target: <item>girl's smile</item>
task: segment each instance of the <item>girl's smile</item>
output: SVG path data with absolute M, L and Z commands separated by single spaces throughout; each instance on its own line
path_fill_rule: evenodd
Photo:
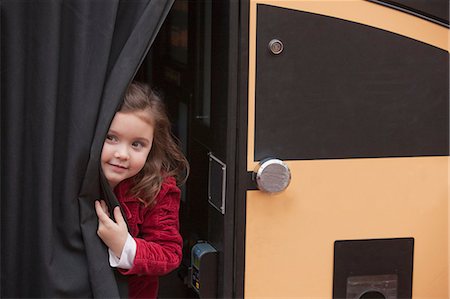
M 120 165 L 121 164 L 106 163 L 111 166 L 112 166 L 112 171 L 118 172 L 122 172 L 128 169 L 128 167 Z
M 117 112 L 112 122 L 108 133 L 106 137 L 102 151 L 101 160 L 101 165 L 103 172 L 109 183 L 113 188 L 120 182 L 137 174 L 144 166 L 148 155 L 151 149 L 153 141 L 154 128 L 151 122 L 148 118 L 148 113 L 144 111 L 140 111 L 131 113 Z

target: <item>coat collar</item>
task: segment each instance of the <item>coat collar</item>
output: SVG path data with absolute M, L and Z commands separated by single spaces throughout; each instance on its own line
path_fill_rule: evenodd
M 114 188 L 114 192 L 116 196 L 119 200 L 119 202 L 123 202 L 140 201 L 135 197 L 131 196 L 127 194 L 128 190 L 131 189 L 133 184 L 131 179 L 128 179 L 121 182 Z M 164 197 L 168 190 L 172 188 L 172 187 L 176 187 L 176 181 L 174 177 L 167 177 L 163 179 L 163 182 L 161 186 L 161 189 L 158 194 L 156 199 L 161 198 L 159 197 Z
M 128 190 L 132 187 L 132 183 L 130 179 L 128 179 L 121 182 L 114 188 L 114 192 L 116 196 L 119 200 L 119 202 L 126 202 L 133 201 L 137 201 L 137 198 L 131 196 L 127 194 Z

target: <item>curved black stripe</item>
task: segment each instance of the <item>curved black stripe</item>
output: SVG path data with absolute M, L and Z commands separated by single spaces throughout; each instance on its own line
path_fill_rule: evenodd
M 366 0 L 372 2 L 402 11 L 416 16 L 438 24 L 445 27 L 449 28 L 449 0 L 394 0 L 396 1 L 388 0 Z

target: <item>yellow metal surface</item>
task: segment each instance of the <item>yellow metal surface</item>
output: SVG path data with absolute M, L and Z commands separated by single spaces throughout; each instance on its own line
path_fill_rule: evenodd
M 294 179 L 287 190 L 277 195 L 268 195 L 258 191 L 247 191 L 247 208 L 245 298 L 331 298 L 333 277 L 333 248 L 335 240 L 414 237 L 413 298 L 448 298 L 448 173 L 449 157 L 417 158 L 352 159 L 287 162 Z

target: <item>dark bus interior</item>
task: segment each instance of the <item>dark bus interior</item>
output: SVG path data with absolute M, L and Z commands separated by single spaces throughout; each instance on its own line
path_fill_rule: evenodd
M 225 73 L 219 73 L 221 66 L 226 64 L 226 39 L 220 31 L 226 31 L 226 25 L 218 24 L 219 18 L 212 19 L 213 12 L 223 14 L 227 11 L 222 4 L 211 1 L 192 1 L 183 0 L 175 2 L 158 35 L 135 77 L 135 80 L 147 82 L 160 93 L 164 99 L 172 122 L 174 135 L 180 140 L 181 146 L 189 161 L 191 167 L 189 179 L 182 189 L 182 197 L 180 209 L 180 228 L 184 240 L 182 264 L 178 269 L 160 279 L 159 298 L 195 298 L 199 296 L 190 286 L 191 249 L 197 242 L 208 241 L 220 252 L 224 251 L 225 216 L 208 203 L 208 184 L 209 162 L 208 153 L 213 152 L 224 161 L 230 146 L 227 147 L 227 106 L 223 96 L 212 96 L 216 94 L 227 94 L 220 90 L 226 87 L 226 80 L 220 79 Z M 227 257 L 221 254 L 220 260 L 222 264 Z M 212 60 L 215 64 L 215 74 L 211 68 Z M 217 85 L 212 87 L 213 76 Z

